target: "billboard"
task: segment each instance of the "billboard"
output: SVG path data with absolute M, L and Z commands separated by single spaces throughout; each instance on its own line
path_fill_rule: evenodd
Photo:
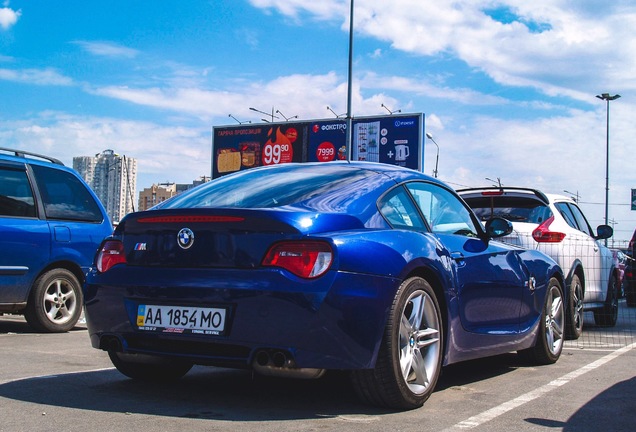
M 392 164 L 419 170 L 423 168 L 423 142 L 424 114 L 404 114 L 400 115 L 355 118 L 352 122 L 352 149 L 348 148 L 346 142 L 347 122 L 343 119 L 339 119 L 223 126 L 213 127 L 212 152 L 212 178 L 253 167 L 292 162 L 328 162 L 337 160 L 368 161 Z

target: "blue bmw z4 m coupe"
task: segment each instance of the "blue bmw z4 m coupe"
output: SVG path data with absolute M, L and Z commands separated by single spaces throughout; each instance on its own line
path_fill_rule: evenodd
M 133 379 L 160 380 L 181 378 L 194 364 L 253 369 L 262 374 L 317 379 L 327 370 L 349 370 L 354 389 L 365 403 L 399 409 L 420 407 L 433 391 L 443 365 L 515 351 L 535 365 L 556 363 L 563 348 L 564 316 L 563 271 L 545 254 L 500 243 L 494 239 L 511 233 L 511 223 L 496 217 L 482 226 L 462 199 L 444 183 L 413 170 L 384 164 L 335 162 L 310 164 L 288 164 L 251 169 L 225 176 L 178 195 L 148 211 L 129 214 L 101 245 L 84 287 L 87 323 L 92 346 L 106 351 L 118 371 Z

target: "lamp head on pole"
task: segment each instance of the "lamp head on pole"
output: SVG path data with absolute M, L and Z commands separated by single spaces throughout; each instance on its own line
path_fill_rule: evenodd
M 602 100 L 611 101 L 615 100 L 621 97 L 619 94 L 613 95 L 608 94 L 610 93 L 604 93 L 600 95 L 596 95 L 596 97 Z

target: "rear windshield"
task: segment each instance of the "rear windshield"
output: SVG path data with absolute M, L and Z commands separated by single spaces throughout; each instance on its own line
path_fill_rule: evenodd
M 502 217 L 512 222 L 523 222 L 540 224 L 551 216 L 552 212 L 549 207 L 539 201 L 532 199 L 517 197 L 479 197 L 477 198 L 465 198 L 465 200 L 472 209 L 480 220 L 486 221 L 493 217 Z
M 318 197 L 323 197 L 332 193 L 340 194 L 346 186 L 367 178 L 375 173 L 370 171 L 357 169 L 344 169 L 340 166 L 335 166 L 331 169 L 324 167 L 299 169 L 293 166 L 284 169 L 279 166 L 274 169 L 252 169 L 219 178 L 168 200 L 154 207 L 156 209 L 205 207 L 216 208 L 220 207 L 229 208 L 269 208 L 297 204 Z

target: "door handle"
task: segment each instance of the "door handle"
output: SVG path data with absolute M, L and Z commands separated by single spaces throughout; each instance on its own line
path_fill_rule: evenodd
M 456 261 L 463 261 L 464 259 L 464 255 L 460 252 L 451 252 L 451 257 Z

